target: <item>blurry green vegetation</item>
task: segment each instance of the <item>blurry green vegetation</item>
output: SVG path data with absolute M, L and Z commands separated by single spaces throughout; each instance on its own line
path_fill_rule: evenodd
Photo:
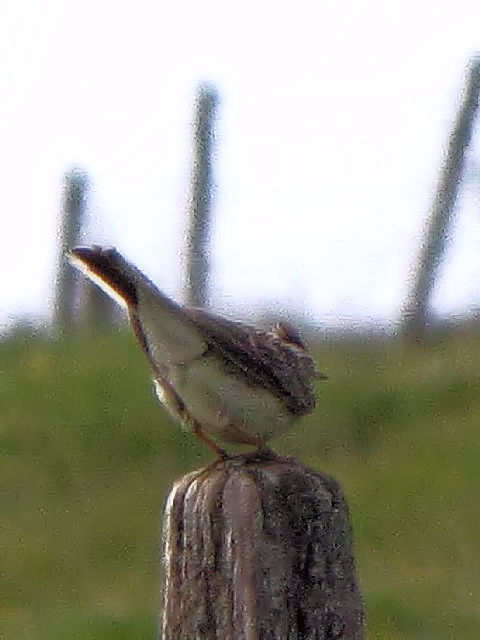
M 0 501 L 0 638 L 7 640 L 148 639 L 155 638 L 160 571 L 159 539 L 163 501 L 174 478 L 212 459 L 202 444 L 173 423 L 153 398 L 148 369 L 130 333 L 121 332 L 59 342 L 20 333 L 0 342 Z M 329 380 L 318 384 L 318 411 L 272 445 L 278 452 L 296 455 L 311 466 L 328 472 L 340 481 L 349 501 L 354 528 L 357 564 L 367 609 L 369 639 L 478 640 L 480 625 L 480 337 L 471 333 L 440 337 L 424 348 L 408 349 L 395 342 L 354 341 L 322 345 L 316 350 L 320 369 L 329 375 Z

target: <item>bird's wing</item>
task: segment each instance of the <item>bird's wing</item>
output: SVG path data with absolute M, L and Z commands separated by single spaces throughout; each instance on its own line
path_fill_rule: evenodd
M 169 366 L 190 361 L 203 353 L 208 348 L 197 326 L 185 313 L 183 309 L 159 290 L 142 272 L 124 258 L 115 248 L 93 247 L 77 247 L 71 251 L 71 262 L 117 301 L 127 307 L 133 328 L 154 370 L 163 374 Z
M 185 312 L 192 318 L 204 335 L 210 349 L 222 358 L 227 371 L 242 378 L 250 386 L 268 389 L 279 398 L 288 410 L 296 415 L 309 414 L 315 407 L 313 383 L 317 375 L 314 360 L 307 350 L 290 346 L 272 331 L 264 331 L 214 315 L 199 309 L 189 309 Z

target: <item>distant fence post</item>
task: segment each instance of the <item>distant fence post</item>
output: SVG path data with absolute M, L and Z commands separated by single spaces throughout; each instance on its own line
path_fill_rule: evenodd
M 54 319 L 55 326 L 62 332 L 70 331 L 76 322 L 76 305 L 78 293 L 78 279 L 75 271 L 68 262 L 67 255 L 69 250 L 78 243 L 85 213 L 88 186 L 89 182 L 87 174 L 81 170 L 75 169 L 67 173 L 64 178 L 61 218 L 59 232 L 58 262 L 57 266 Z
M 214 88 L 207 85 L 201 85 L 198 92 L 196 107 L 196 117 L 194 137 L 194 161 L 192 181 L 192 188 L 187 235 L 187 245 L 186 304 L 197 307 L 203 307 L 207 306 L 209 275 L 211 206 L 212 194 L 212 151 L 214 131 L 214 121 L 215 113 L 218 102 L 218 95 Z
M 429 311 L 429 299 L 434 286 L 436 273 L 443 254 L 464 165 L 465 153 L 470 141 L 475 117 L 478 107 L 480 88 L 480 57 L 476 56 L 470 63 L 462 102 L 458 110 L 456 121 L 449 137 L 448 145 L 431 209 L 429 220 L 420 249 L 416 271 L 404 314 L 404 334 L 413 340 L 421 340 L 424 333 Z
M 168 499 L 164 527 L 166 572 L 161 639 L 166 640 L 189 640 L 207 638 L 211 640 L 360 640 L 364 638 L 363 605 L 356 575 L 352 550 L 352 533 L 346 501 L 337 482 L 324 474 L 310 469 L 293 459 L 279 457 L 263 458 L 250 455 L 218 461 L 206 469 L 189 474 L 175 484 Z

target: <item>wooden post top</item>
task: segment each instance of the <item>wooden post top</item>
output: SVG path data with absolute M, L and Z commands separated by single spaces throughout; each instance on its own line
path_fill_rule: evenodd
M 327 475 L 309 468 L 293 458 L 280 457 L 270 452 L 259 452 L 216 461 L 208 467 L 191 473 L 176 482 L 167 500 L 164 526 L 166 579 L 165 583 L 162 634 L 163 640 L 205 638 L 218 640 L 295 639 L 334 639 L 355 640 L 363 638 L 363 605 L 356 577 L 352 549 L 352 534 L 346 501 L 337 482 Z

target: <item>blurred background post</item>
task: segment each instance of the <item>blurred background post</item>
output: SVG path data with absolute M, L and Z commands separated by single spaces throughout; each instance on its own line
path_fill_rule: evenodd
M 197 93 L 195 113 L 195 124 L 193 146 L 193 171 L 187 235 L 187 270 L 185 303 L 190 306 L 205 308 L 209 305 L 208 290 L 210 279 L 210 272 L 211 212 L 213 193 L 213 149 L 215 137 L 214 129 L 216 111 L 219 99 L 216 89 L 212 85 L 201 84 Z
M 54 323 L 58 330 L 63 333 L 71 332 L 77 321 L 77 308 L 79 296 L 79 280 L 78 275 L 71 267 L 68 261 L 68 251 L 79 243 L 85 214 L 89 181 L 86 173 L 78 169 L 73 169 L 65 174 L 64 179 L 61 218 L 58 235 L 59 239 L 55 302 L 55 314 Z
M 471 61 L 466 74 L 466 80 L 462 98 L 453 128 L 450 132 L 436 191 L 419 252 L 419 255 L 406 308 L 404 314 L 404 330 L 407 337 L 413 342 L 420 342 L 426 337 L 427 325 L 433 320 L 430 305 L 430 300 L 438 272 L 452 227 L 452 219 L 459 189 L 463 176 L 466 155 L 473 131 L 478 107 L 480 87 L 480 57 L 476 56 Z

